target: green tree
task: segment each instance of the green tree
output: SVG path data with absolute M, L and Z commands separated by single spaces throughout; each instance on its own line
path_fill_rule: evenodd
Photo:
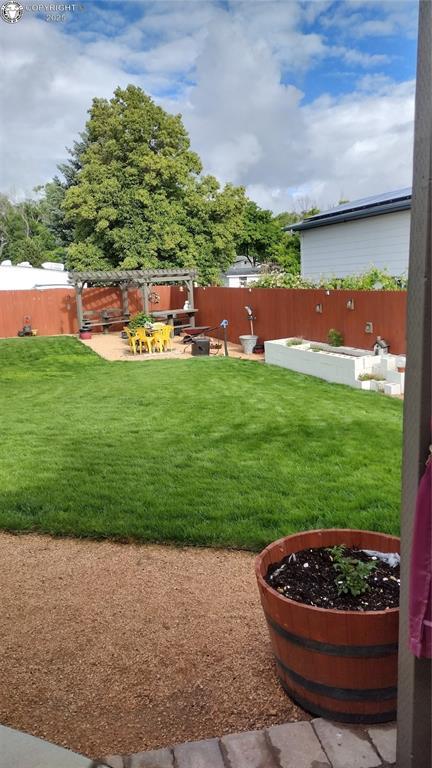
M 44 220 L 44 215 L 42 203 L 36 200 L 27 200 L 17 203 L 13 203 L 5 196 L 0 197 L 0 249 L 1 259 L 10 259 L 13 264 L 28 260 L 33 266 L 39 266 L 45 261 L 61 261 L 64 255 L 54 235 Z
M 214 177 L 202 175 L 202 166 L 198 155 L 191 150 L 189 138 L 180 115 L 169 114 L 156 104 L 140 88 L 129 85 L 125 90 L 117 88 L 112 99 L 94 99 L 81 143 L 71 153 L 74 166 L 68 165 L 67 188 L 63 205 L 67 221 L 73 226 L 74 242 L 68 249 L 69 266 L 143 268 L 166 267 L 197 268 L 202 282 L 215 282 L 234 259 L 236 238 L 241 228 L 245 201 L 244 190 L 228 184 L 223 190 Z
M 253 267 L 259 264 L 272 262 L 276 260 L 279 253 L 279 249 L 282 242 L 283 236 L 282 228 L 270 210 L 260 208 L 255 202 L 248 199 L 244 213 L 242 230 L 237 242 L 237 255 L 247 259 Z
M 66 221 L 64 208 L 63 206 L 66 193 L 67 185 L 62 183 L 56 175 L 53 180 L 41 187 L 37 187 L 35 191 L 41 193 L 40 206 L 41 214 L 43 222 L 54 236 L 58 247 L 66 247 L 72 243 L 73 239 L 73 228 L 70 223 Z

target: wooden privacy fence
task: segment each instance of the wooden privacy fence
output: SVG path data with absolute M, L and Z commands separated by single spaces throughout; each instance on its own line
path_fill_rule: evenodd
M 0 337 L 12 337 L 17 335 L 17 331 L 22 327 L 25 316 L 30 316 L 32 327 L 38 330 L 38 334 L 44 336 L 66 334 L 75 334 L 78 330 L 75 290 L 71 287 L 63 289 L 27 290 L 23 291 L 0 291 Z M 83 304 L 84 310 L 101 310 L 105 308 L 121 308 L 121 291 L 117 288 L 98 288 L 86 288 L 83 293 Z M 160 309 L 171 308 L 171 286 L 156 286 L 152 289 L 160 296 L 160 303 L 150 304 L 150 309 Z M 142 311 L 143 307 L 142 295 L 139 289 L 130 289 L 129 294 L 129 303 L 131 314 Z M 121 326 L 114 326 L 113 330 L 119 330 Z
M 299 336 L 316 341 L 326 341 L 329 329 L 334 328 L 342 332 L 347 345 L 371 349 L 378 334 L 389 342 L 391 351 L 400 354 L 405 353 L 405 331 L 406 293 L 385 291 L 332 291 L 328 294 L 323 290 L 262 289 L 204 287 L 195 289 L 195 305 L 198 309 L 197 322 L 199 326 L 217 326 L 223 318 L 229 320 L 228 335 L 230 341 L 237 342 L 239 335 L 251 333 L 244 306 L 252 305 L 255 317 L 254 328 L 261 341 L 288 336 Z M 22 326 L 25 315 L 29 315 L 33 326 L 42 335 L 74 334 L 78 332 L 75 293 L 72 288 L 22 291 L 0 291 L 0 337 L 14 337 Z M 83 293 L 84 310 L 101 310 L 107 307 L 121 307 L 121 293 L 118 288 L 86 288 Z M 187 294 L 178 286 L 155 286 L 154 290 L 160 297 L 160 303 L 150 305 L 150 310 L 182 307 Z M 129 294 L 130 310 L 132 314 L 143 309 L 140 289 L 130 289 Z M 372 334 L 365 331 L 366 323 L 372 323 Z M 315 311 L 318 306 L 322 312 Z
M 335 291 L 274 288 L 203 288 L 195 288 L 195 304 L 199 311 L 197 319 L 198 326 L 215 326 L 223 319 L 229 320 L 228 339 L 237 343 L 239 335 L 251 333 L 245 306 L 250 305 L 256 318 L 254 322 L 254 331 L 262 341 L 290 336 L 296 336 L 315 341 L 327 341 L 327 333 L 332 327 L 342 332 L 346 345 L 371 350 L 378 334 L 389 343 L 391 353 L 404 354 L 406 347 L 405 329 L 406 317 L 406 291 Z M 372 333 L 366 333 L 366 323 L 372 323 Z

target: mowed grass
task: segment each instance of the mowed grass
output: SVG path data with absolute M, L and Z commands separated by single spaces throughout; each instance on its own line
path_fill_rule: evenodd
M 398 400 L 337 385 L 254 362 L 212 357 L 142 363 L 105 362 L 73 338 L 27 338 L 0 341 L 0 394 L 1 416 L 0 465 L 0 527 L 16 531 L 38 530 L 56 534 L 172 542 L 257 549 L 276 538 L 299 530 L 323 527 L 356 527 L 398 534 L 399 518 L 402 403 Z

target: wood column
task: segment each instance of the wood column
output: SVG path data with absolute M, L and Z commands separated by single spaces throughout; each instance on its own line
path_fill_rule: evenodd
M 143 309 L 144 311 L 148 316 L 149 312 L 148 291 L 148 284 L 146 283 L 145 282 L 141 289 L 143 301 Z
M 129 316 L 129 311 L 128 290 L 128 285 L 126 284 L 122 284 L 121 287 L 122 307 L 122 311 L 125 316 Z
M 397 768 L 431 768 L 431 660 L 415 658 L 408 647 L 409 625 L 409 581 L 412 534 L 417 492 L 420 478 L 424 471 L 429 445 L 432 395 L 431 359 L 431 337 L 432 321 L 431 308 L 432 142 L 432 3 L 428 0 L 420 0 L 414 147 L 414 170 L 411 223 L 407 319 L 407 366 L 404 409 L 404 433 L 401 532 L 401 588 L 399 654 L 397 752 Z
M 82 283 L 75 284 L 76 300 L 77 315 L 78 323 L 78 330 L 81 330 L 83 323 L 83 316 L 82 293 L 82 287 L 83 287 Z
M 193 280 L 188 280 L 187 283 L 187 288 L 189 305 L 190 309 L 194 309 L 194 295 Z M 195 327 L 196 322 L 195 321 L 195 315 L 194 313 L 190 316 L 190 323 L 191 327 Z

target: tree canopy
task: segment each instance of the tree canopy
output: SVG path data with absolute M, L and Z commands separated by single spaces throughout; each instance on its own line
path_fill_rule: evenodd
M 50 227 L 48 213 L 44 200 L 28 200 L 16 203 L 12 202 L 5 195 L 0 195 L 0 260 L 10 259 L 14 265 L 24 260 L 37 267 L 45 261 L 64 261 L 65 253 L 61 247 L 61 243 Z
M 203 282 L 216 282 L 221 274 L 235 259 L 235 242 L 241 228 L 246 199 L 243 188 L 227 184 L 222 190 L 215 177 L 202 175 L 202 166 L 198 155 L 191 150 L 189 138 L 180 116 L 167 113 L 139 88 L 130 85 L 125 89 L 117 88 L 112 99 L 94 99 L 84 134 L 74 148 L 69 166 L 63 168 L 68 184 L 63 205 L 66 212 L 66 220 L 73 228 L 73 242 L 68 249 L 68 264 L 74 268 L 109 268 L 196 267 Z
M 44 186 L 35 188 L 39 198 L 14 204 L 4 196 L 0 197 L 0 256 L 13 262 L 28 261 L 36 267 L 44 261 L 63 261 L 69 269 L 156 268 L 196 268 L 201 283 L 218 283 L 223 272 L 241 255 L 253 265 L 275 265 L 288 274 L 298 274 L 300 270 L 300 239 L 298 234 L 283 230 L 285 226 L 318 212 L 316 208 L 301 212 L 286 212 L 275 215 L 246 197 L 244 188 L 228 184 L 222 188 L 215 177 L 203 174 L 201 159 L 191 148 L 188 134 L 180 116 L 166 112 L 138 87 L 130 85 L 123 89 L 117 87 L 111 100 L 95 98 L 89 110 L 89 118 L 84 129 L 68 151 L 69 159 L 58 166 L 62 178 L 56 177 Z

